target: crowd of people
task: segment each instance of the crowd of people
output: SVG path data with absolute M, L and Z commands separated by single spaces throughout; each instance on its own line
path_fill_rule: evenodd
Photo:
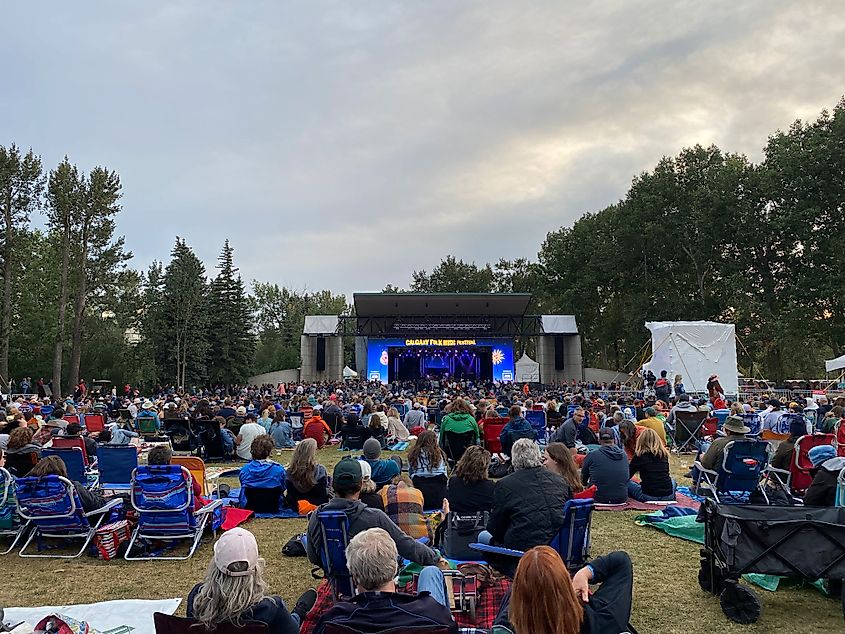
M 670 474 L 669 446 L 679 412 L 728 409 L 723 436 L 700 448 L 703 467 L 718 465 L 727 443 L 749 433 L 741 415 L 759 410 L 764 429 L 779 429 L 778 420 L 787 413 L 801 414 L 803 423 L 793 421 L 774 458 L 775 467 L 807 431 L 831 429 L 843 416 L 845 399 L 784 403 L 777 400 L 728 402 L 713 376 L 707 398 L 695 399 L 684 391 L 681 376 L 670 383 L 663 372 L 648 394 L 607 400 L 576 385 L 539 388 L 509 384 L 418 386 L 349 382 L 264 386 L 190 393 L 167 388 L 144 397 L 127 385 L 124 395 L 79 393 L 62 401 L 37 396 L 1 403 L 0 464 L 31 454 L 29 475 L 68 475 L 63 462 L 54 456 L 39 459 L 41 450 L 57 436 L 81 437 L 88 454 L 95 457 L 100 445 L 138 443 L 138 419 L 146 419 L 157 433 L 168 434 L 173 422 L 215 421 L 231 459 L 240 460 L 241 506 L 248 509 L 287 508 L 309 516 L 305 553 L 315 566 L 324 566 L 319 550 L 321 530 L 315 511 L 338 511 L 346 514 L 350 540 L 345 557 L 359 593 L 338 603 L 322 616 L 316 631 L 323 632 L 327 623 L 342 623 L 362 633 L 390 627 L 418 627 L 435 624 L 456 631 L 444 588 L 445 557 L 465 553 L 466 543 L 451 543 L 448 520 L 452 515 L 480 517 L 473 540 L 526 552 L 517 565 L 496 567 L 513 581 L 495 623 L 519 634 L 540 631 L 560 633 L 627 631 L 632 602 L 632 565 L 623 551 L 598 557 L 571 578 L 557 552 L 547 546 L 562 525 L 565 504 L 569 499 L 590 498 L 600 504 L 675 500 L 677 484 Z M 312 589 L 289 611 L 279 597 L 268 595 L 255 539 L 247 530 L 229 530 L 216 543 L 206 578 L 188 596 L 188 614 L 209 626 L 255 620 L 267 623 L 271 632 L 296 632 L 317 598 Z M 832 506 L 837 476 L 845 464 L 829 446 L 811 451 L 815 477 L 804 502 Z M 422 566 L 416 595 L 397 592 L 394 580 L 398 556 Z M 332 443 L 361 455 L 343 459 L 330 471 L 318 461 L 317 450 Z M 102 432 L 90 433 L 68 416 L 101 413 L 106 424 Z M 73 483 L 86 510 L 98 509 L 106 501 L 80 483 Z M 148 452 L 148 464 L 168 464 L 173 452 L 158 444 Z M 495 425 L 500 449 L 496 458 L 485 448 L 486 425 Z M 390 455 L 388 447 L 413 440 L 406 456 Z M 543 412 L 544 429 L 529 421 L 530 412 Z M 285 465 L 273 459 L 284 449 L 292 450 Z M 201 490 L 195 490 L 196 505 L 205 503 Z M 598 583 L 602 587 L 590 596 L 589 586 Z

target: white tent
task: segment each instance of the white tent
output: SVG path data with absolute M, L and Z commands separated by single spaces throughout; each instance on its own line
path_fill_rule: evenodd
M 358 377 L 358 373 L 347 366 L 345 366 L 342 371 L 342 375 L 344 379 L 354 378 Z
M 533 360 L 524 353 L 522 356 L 515 364 L 515 371 L 516 381 L 520 383 L 540 382 L 540 378 L 539 363 Z
M 660 371 L 667 370 L 670 381 L 678 374 L 682 375 L 685 388 L 688 392 L 705 392 L 709 376 L 718 374 L 721 386 L 727 394 L 736 394 L 738 390 L 735 325 L 704 321 L 682 321 L 680 322 L 648 322 L 644 325 L 652 332 L 652 360 L 643 366 L 643 370 L 651 370 L 656 376 L 660 376 Z
M 832 360 L 826 360 L 825 363 L 826 372 L 831 372 L 845 368 L 845 354 L 839 357 Z

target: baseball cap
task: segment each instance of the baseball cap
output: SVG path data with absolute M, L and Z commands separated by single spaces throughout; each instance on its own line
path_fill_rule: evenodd
M 347 456 L 337 463 L 333 471 L 333 482 L 340 484 L 354 484 L 362 482 L 363 476 L 361 462 L 357 460 Z
M 602 430 L 599 434 L 599 441 L 613 441 L 615 440 L 614 436 L 612 432 L 608 430 Z
M 362 474 L 362 481 L 366 481 L 371 479 L 372 475 L 372 467 L 368 462 L 364 461 L 358 461 Z
M 256 569 L 259 557 L 256 539 L 252 533 L 244 529 L 237 527 L 224 532 L 214 545 L 214 562 L 219 571 L 228 576 L 238 577 L 252 574 Z M 232 571 L 229 566 L 238 562 L 247 562 L 247 570 L 239 571 Z

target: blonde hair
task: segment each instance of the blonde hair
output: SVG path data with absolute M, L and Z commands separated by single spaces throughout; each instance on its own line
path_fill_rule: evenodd
M 212 558 L 202 586 L 194 598 L 193 609 L 194 617 L 209 629 L 215 629 L 218 624 L 229 622 L 240 628 L 243 624 L 242 615 L 265 598 L 267 589 L 263 576 L 264 560 L 259 557 L 257 567 L 253 573 L 245 576 L 231 576 L 220 571 Z M 236 562 L 229 566 L 233 572 L 240 572 L 238 568 L 245 570 L 246 562 Z
M 636 456 L 641 456 L 649 453 L 661 458 L 668 460 L 669 454 L 667 449 L 654 429 L 644 427 L 637 438 L 634 452 Z

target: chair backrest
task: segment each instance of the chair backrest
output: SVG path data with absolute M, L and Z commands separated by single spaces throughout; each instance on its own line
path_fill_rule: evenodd
M 283 505 L 283 495 L 285 488 L 280 486 L 267 488 L 244 486 L 243 488 L 245 499 L 244 508 L 260 513 L 278 514 Z
M 705 436 L 714 436 L 718 431 L 719 425 L 718 418 L 712 416 L 705 419 L 703 423 L 701 428 L 702 432 Z
M 740 414 L 745 426 L 749 427 L 750 431 L 747 435 L 752 437 L 760 435 L 762 427 L 762 419 L 759 413 L 753 412 Z
M 835 437 L 833 434 L 814 434 L 800 437 L 796 442 L 793 452 L 793 459 L 790 463 L 790 487 L 797 492 L 805 491 L 809 487 L 812 482 L 812 477 L 810 471 L 813 467 L 808 455 L 810 450 L 817 446 L 832 445 Z
M 196 520 L 193 511 L 193 496 L 190 473 L 186 468 L 180 465 L 142 465 L 133 470 L 130 492 L 130 502 L 138 513 L 141 532 L 146 535 L 154 534 L 164 536 L 177 534 L 184 535 L 196 526 Z
M 156 634 L 211 634 L 197 619 L 175 616 L 157 612 L 153 615 Z M 231 623 L 221 623 L 213 630 L 213 634 L 267 634 L 268 629 L 266 623 L 255 621 L 249 621 L 240 626 L 236 626 Z
M 239 433 L 241 428 L 245 423 L 245 417 L 234 416 L 228 418 L 226 424 L 226 428 L 232 431 L 232 432 L 236 437 Z
M 718 422 L 718 428 L 722 427 L 725 421 L 730 414 L 730 410 L 723 408 L 721 409 L 716 409 L 711 412 L 711 416 L 716 418 Z
M 834 430 L 834 446 L 838 456 L 845 457 L 845 424 L 843 424 L 845 419 L 840 419 L 836 424 Z
M 546 415 L 544 411 L 530 410 L 526 412 L 525 418 L 533 427 L 537 435 L 537 439 L 544 439 L 546 432 Z
M 9 471 L 0 466 L 0 533 L 5 533 L 11 531 L 16 530 L 19 523 L 15 491 L 15 482 L 14 478 Z
M 99 486 L 103 489 L 129 489 L 131 485 L 132 474 L 138 465 L 138 455 L 136 447 L 132 445 L 100 445 L 97 449 L 99 477 Z
M 63 416 L 63 420 L 68 423 L 76 423 L 81 424 L 80 417 L 78 414 L 66 414 Z
M 15 487 L 19 514 L 23 519 L 31 521 L 42 530 L 54 533 L 85 533 L 90 530 L 90 526 L 73 483 L 66 478 L 54 474 L 41 477 L 28 477 L 15 479 Z
M 173 456 L 171 460 L 171 464 L 184 466 L 188 469 L 194 480 L 200 484 L 203 495 L 209 495 L 209 487 L 207 479 L 207 475 L 205 462 L 201 458 L 194 456 Z
M 836 493 L 835 506 L 840 507 L 845 507 L 845 467 L 840 472 L 837 478 L 837 486 Z
M 385 629 L 376 631 L 375 634 L 448 634 L 452 631 L 449 626 L 440 626 L 422 625 L 420 626 L 392 627 Z M 358 630 L 347 625 L 340 623 L 326 622 L 324 625 L 324 630 L 326 634 L 366 634 L 374 630 Z
M 83 415 L 85 429 L 86 428 L 89 433 L 97 433 L 104 430 L 106 421 L 103 413 L 87 413 Z
M 578 569 L 584 565 L 589 557 L 590 547 L 590 541 L 591 519 L 594 506 L 593 499 L 573 499 L 567 501 L 564 507 L 564 521 L 557 533 L 551 541 L 550 546 L 557 551 L 570 571 Z
M 463 455 L 467 447 L 475 443 L 475 431 L 469 431 L 460 433 L 445 431 L 443 435 L 443 449 L 449 459 L 457 462 Z
M 56 456 L 60 458 L 65 465 L 69 479 L 83 484 L 87 484 L 87 478 L 84 458 L 81 450 L 76 446 L 71 448 L 49 448 L 42 450 L 42 458 L 50 456 Z
M 87 454 L 84 439 L 80 436 L 52 436 L 52 449 L 67 449 L 78 448 L 82 453 L 86 465 L 90 464 L 90 458 Z
M 38 461 L 38 454 L 34 452 L 27 452 L 25 453 L 7 453 L 6 458 L 6 467 L 14 476 L 18 478 L 27 476 L 31 470 Z
M 142 435 L 155 435 L 158 433 L 155 422 L 155 418 L 150 416 L 144 416 L 138 415 L 135 420 L 136 431 Z
M 212 419 L 196 419 L 193 424 L 202 445 L 203 456 L 205 460 L 222 460 L 225 456 L 220 427 L 218 423 Z
M 509 420 L 505 418 L 488 418 L 483 420 L 479 423 L 482 428 L 483 439 L 483 443 L 486 449 L 491 453 L 501 453 L 502 450 L 499 438 L 502 430 Z
M 717 467 L 718 476 L 716 483 L 717 492 L 750 493 L 757 490 L 761 476 L 768 464 L 771 456 L 771 445 L 766 441 L 751 439 L 740 439 L 729 442 L 725 447 L 722 464 Z
M 330 582 L 336 599 L 341 597 L 348 598 L 355 594 L 355 588 L 347 566 L 345 551 L 350 539 L 349 532 L 349 518 L 343 511 L 321 511 L 316 515 L 320 526 L 320 536 L 321 542 L 318 546 L 323 570 Z

